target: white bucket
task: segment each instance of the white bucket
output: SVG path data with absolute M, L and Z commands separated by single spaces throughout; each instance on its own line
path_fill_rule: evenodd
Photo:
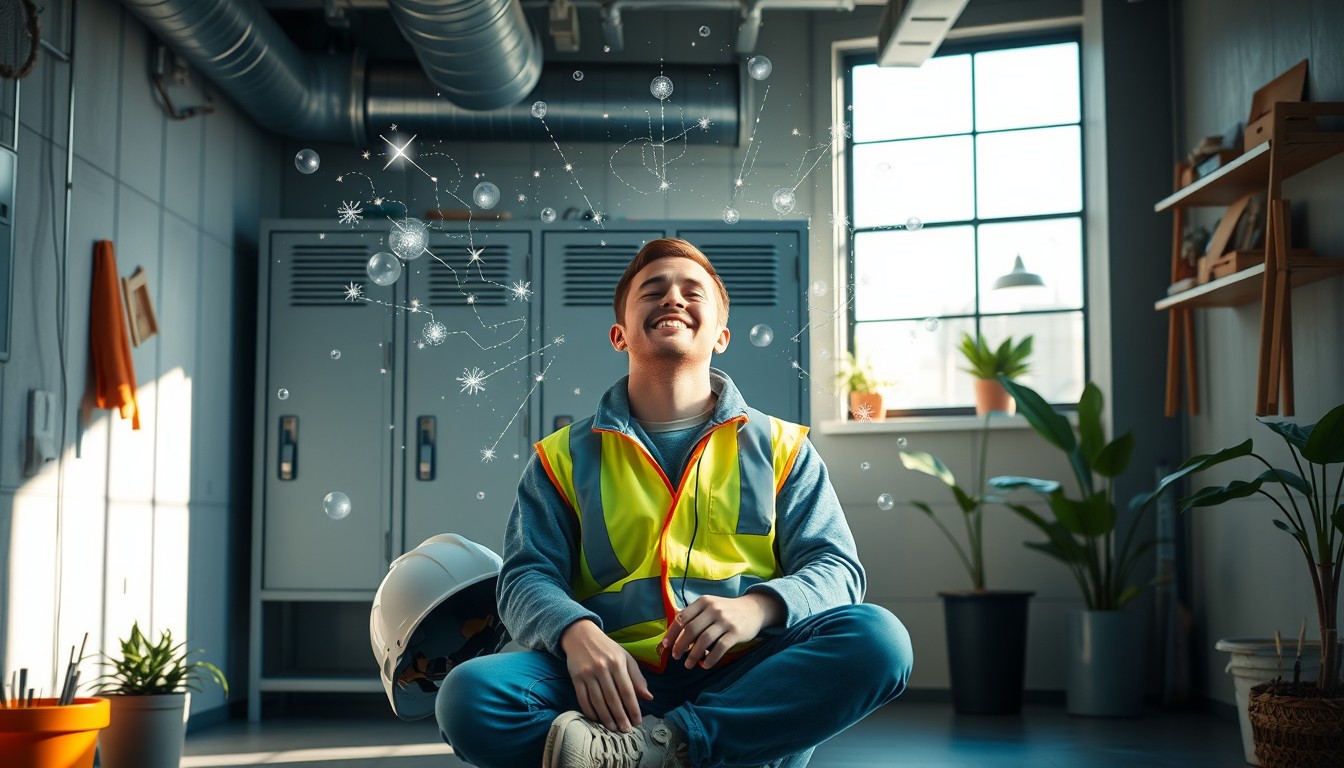
M 1234 677 L 1235 695 L 1246 764 L 1261 765 L 1255 755 L 1252 731 L 1248 712 L 1250 691 L 1253 686 L 1270 681 L 1281 675 L 1286 680 L 1292 681 L 1296 656 L 1296 641 L 1283 641 L 1284 653 L 1281 667 L 1274 639 L 1238 639 L 1220 639 L 1215 646 L 1215 650 L 1230 653 L 1230 659 L 1225 669 Z M 1303 644 L 1301 681 L 1315 681 L 1318 675 L 1320 656 L 1320 642 Z

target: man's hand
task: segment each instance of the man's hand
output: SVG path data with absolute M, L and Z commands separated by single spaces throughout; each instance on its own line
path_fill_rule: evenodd
M 785 609 L 780 600 L 772 595 L 756 592 L 733 598 L 711 596 L 702 596 L 677 615 L 659 648 L 670 648 L 673 660 L 686 656 L 685 666 L 689 669 L 698 663 L 705 668 L 712 668 L 729 649 L 738 643 L 755 639 L 763 628 L 780 623 L 784 619 Z
M 603 724 L 610 730 L 628 733 L 642 721 L 638 698 L 653 700 L 652 695 L 634 657 L 587 618 L 571 624 L 562 634 L 560 644 L 566 655 L 568 668 L 582 712 L 589 719 Z

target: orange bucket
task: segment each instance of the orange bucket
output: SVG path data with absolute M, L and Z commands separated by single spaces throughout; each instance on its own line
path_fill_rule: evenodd
M 102 698 L 76 698 L 71 705 L 57 706 L 55 698 L 35 699 L 32 707 L 0 708 L 0 754 L 5 756 L 4 765 L 25 768 L 92 768 L 97 742 L 98 732 L 109 724 L 110 712 L 109 700 Z

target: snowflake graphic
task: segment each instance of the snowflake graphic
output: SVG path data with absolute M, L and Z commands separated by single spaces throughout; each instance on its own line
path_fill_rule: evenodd
M 560 345 L 565 342 L 565 338 L 563 335 L 555 337 L 554 338 L 552 343 L 556 345 Z
M 479 368 L 474 367 L 469 369 L 464 369 L 463 375 L 455 379 L 463 384 L 460 393 L 477 394 L 485 388 L 484 379 L 484 372 Z
M 854 414 L 858 421 L 863 422 L 871 422 L 873 417 L 872 407 L 866 403 L 860 405 L 854 410 Z
M 448 335 L 446 327 L 443 323 L 436 321 L 431 321 L 424 326 L 422 330 L 422 337 L 425 342 L 435 346 L 442 344 Z
M 466 303 L 470 304 L 474 304 L 476 301 L 476 296 L 473 294 L 468 294 L 466 299 Z
M 509 289 L 514 299 L 525 301 L 529 300 L 533 292 L 530 288 L 530 282 L 518 280 Z
M 829 133 L 832 140 L 841 139 L 847 139 L 851 137 L 850 124 L 846 121 L 842 121 L 833 125 L 829 129 Z
M 482 462 L 489 462 L 496 458 L 496 451 L 492 448 L 486 448 L 481 450 Z
M 351 282 L 344 287 L 344 298 L 348 301 L 354 301 L 363 299 L 362 289 L 362 285 Z
M 703 130 L 707 130 L 712 125 L 712 121 L 707 117 L 701 117 L 697 122 L 698 127 Z
M 362 219 L 362 209 L 357 202 L 347 201 L 340 206 L 337 211 L 340 223 L 353 226 Z

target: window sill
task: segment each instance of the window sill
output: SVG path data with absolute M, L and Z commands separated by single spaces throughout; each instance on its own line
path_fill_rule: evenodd
M 984 426 L 984 417 L 967 415 L 962 416 L 898 417 L 872 422 L 828 420 L 819 422 L 816 427 L 822 435 L 869 435 L 890 433 L 977 432 Z M 1012 416 L 996 415 L 989 420 L 989 428 L 993 430 L 1010 430 L 1031 429 L 1031 425 L 1022 414 Z M 1077 426 L 1077 411 L 1068 411 L 1063 413 L 1071 426 Z

